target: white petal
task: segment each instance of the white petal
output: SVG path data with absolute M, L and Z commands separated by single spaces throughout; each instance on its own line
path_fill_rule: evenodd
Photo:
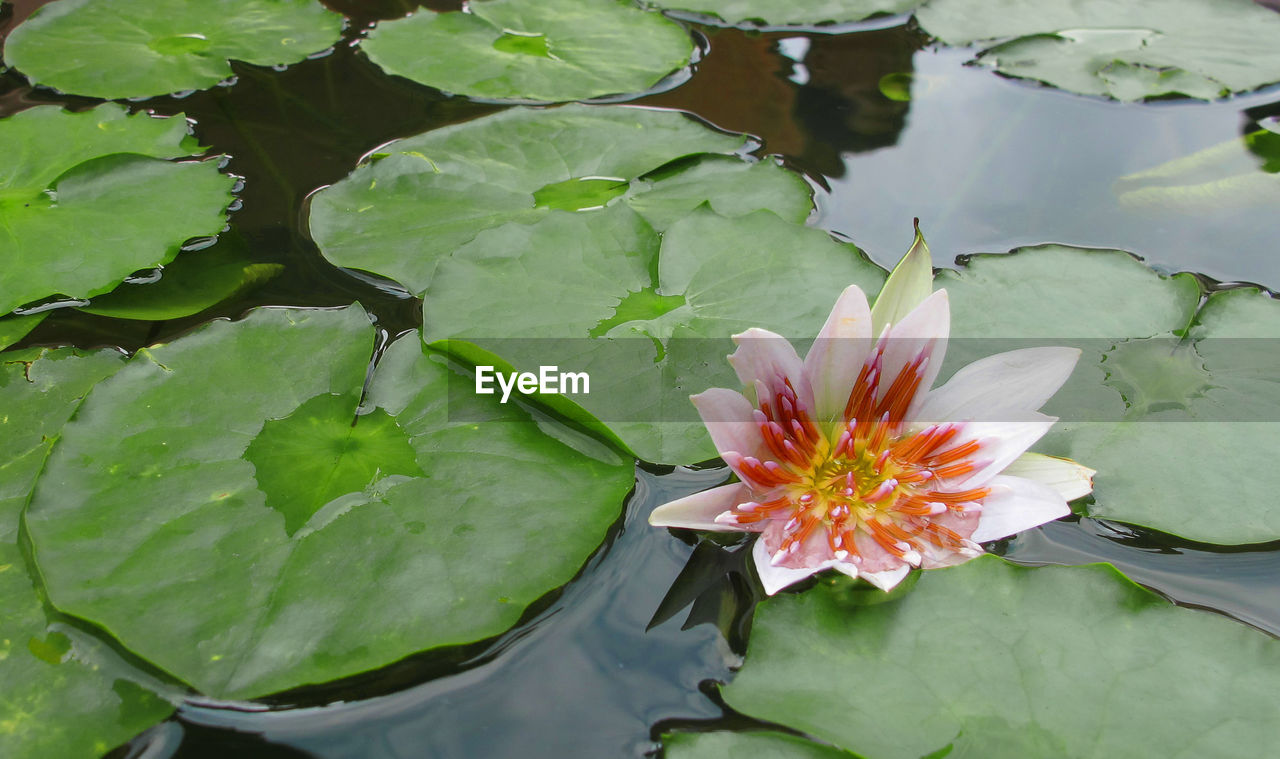
M 833 561 L 823 562 L 817 566 L 801 568 L 790 568 L 774 566 L 764 540 L 760 538 L 755 541 L 752 551 L 753 558 L 761 581 L 767 594 L 772 595 L 780 590 L 821 571 L 837 563 Z
M 1068 459 L 1054 457 L 1028 452 L 1019 457 L 1003 470 L 1002 474 L 1030 479 L 1050 486 L 1068 501 L 1088 495 L 1092 490 L 1092 478 L 1096 471 Z
M 1066 500 L 1055 490 L 1047 485 L 1026 478 L 1009 476 L 996 476 L 989 482 L 994 491 L 983 501 L 979 524 L 970 538 L 977 542 L 985 542 L 1005 537 L 1063 517 L 1070 513 Z
M 1060 347 L 1037 347 L 1006 352 L 983 358 L 961 369 L 944 385 L 931 391 L 924 400 L 913 419 L 929 423 L 966 420 L 1007 421 L 1018 417 L 1020 412 L 1039 409 L 1066 381 L 1080 356 L 1080 349 Z
M 949 334 L 949 300 L 945 290 L 939 290 L 926 298 L 923 302 L 889 329 L 883 360 L 883 373 L 880 381 L 878 399 L 883 397 L 901 370 L 923 353 L 929 356 L 915 398 L 910 407 L 907 418 L 916 419 L 915 411 L 923 400 L 937 375 L 945 357 L 946 341 Z
M 826 420 L 834 419 L 842 413 L 855 380 L 871 348 L 872 337 L 870 312 L 865 295 L 857 285 L 850 285 L 842 293 L 804 360 L 804 365 L 812 385 L 816 413 L 819 418 Z
M 723 388 L 712 388 L 690 398 L 700 415 L 719 453 L 736 452 L 746 456 L 761 457 L 765 445 L 758 424 L 753 418 L 754 407 L 740 392 Z
M 671 527 L 717 531 L 746 531 L 746 527 L 738 527 L 715 522 L 715 518 L 738 504 L 751 500 L 751 490 L 742 483 L 733 483 L 694 494 L 656 507 L 649 516 L 649 524 L 658 527 Z
M 933 272 L 929 250 L 917 225 L 913 245 L 892 271 L 876 300 L 871 312 L 874 334 L 879 335 L 886 325 L 897 323 L 932 294 Z
M 767 330 L 753 328 L 732 337 L 738 348 L 728 358 L 742 383 L 749 388 L 753 388 L 758 380 L 773 392 L 781 391 L 783 378 L 789 379 L 799 400 L 806 410 L 813 412 L 813 391 L 802 361 L 791 344 L 783 337 Z
M 965 422 L 961 431 L 943 451 L 976 439 L 981 444 L 979 450 L 961 461 L 971 461 L 981 464 L 977 470 L 961 479 L 947 483 L 947 490 L 963 490 L 983 486 L 1009 466 L 1050 429 L 1057 419 L 1034 411 L 1022 411 L 1020 420 L 993 422 Z
M 911 569 L 908 565 L 904 564 L 897 568 L 875 572 L 864 572 L 859 575 L 878 588 L 886 592 L 891 590 L 904 579 Z

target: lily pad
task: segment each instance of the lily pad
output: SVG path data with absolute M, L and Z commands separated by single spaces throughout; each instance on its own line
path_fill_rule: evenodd
M 473 0 L 465 11 L 435 12 L 423 9 L 404 19 L 381 23 L 361 46 L 371 60 L 386 71 L 448 92 L 479 98 L 558 102 L 646 90 L 673 71 L 688 64 L 693 48 L 689 33 L 679 24 L 620 0 Z M 424 51 L 449 51 L 445 54 L 424 54 Z
M 19 316 L 11 316 L 0 318 L 0 350 L 9 347 L 24 337 L 37 327 L 48 315 L 47 311 L 34 314 Z
M 127 283 L 104 295 L 96 298 L 87 306 L 79 309 L 96 315 L 139 320 L 168 320 L 193 315 L 255 288 L 283 271 L 283 264 L 250 262 L 242 248 L 233 243 L 219 242 L 210 249 L 186 252 L 164 267 L 158 281 L 142 284 Z
M 1280 37 L 1280 14 L 1250 0 L 1086 0 L 1048 5 L 1034 0 L 931 0 L 915 13 L 924 30 L 951 45 L 978 44 L 985 47 L 978 60 L 1009 76 L 1036 79 L 1062 89 L 1126 101 L 1175 94 L 1210 100 L 1280 81 L 1280 51 L 1274 41 Z
M 920 4 L 919 0 L 806 0 L 781 4 L 773 0 L 663 0 L 656 4 L 668 8 L 715 16 L 731 24 L 743 22 L 758 22 L 769 26 L 806 25 L 859 21 L 876 15 L 908 13 Z
M 0 754 L 7 756 L 99 756 L 170 714 L 173 707 L 147 690 L 151 679 L 126 667 L 102 642 L 47 613 L 37 581 L 29 572 L 20 546 L 19 519 L 33 484 L 62 427 L 94 384 L 122 367 L 124 357 L 112 351 L 83 354 L 69 349 L 20 351 L 0 354 L 0 455 L 0 603 L 6 611 L 0 618 L 0 679 L 6 684 L 0 695 Z
M 1036 448 L 1044 453 L 1072 458 L 1097 469 L 1090 514 L 1135 523 L 1207 542 L 1250 543 L 1280 538 L 1280 517 L 1268 504 L 1280 480 L 1267 458 L 1280 428 L 1280 368 L 1272 338 L 1280 337 L 1280 303 L 1252 288 L 1213 293 L 1200 308 L 1200 290 L 1191 276 L 1162 277 L 1123 252 L 1041 246 L 1002 256 L 979 256 L 959 272 L 940 274 L 937 284 L 951 293 L 953 335 L 976 340 L 951 340 L 948 364 L 1021 345 L 1067 342 L 1085 351 L 1073 377 L 1045 409 L 1062 418 Z M 1085 307 L 1066 293 L 1087 293 L 1091 305 Z
M 715 456 L 715 450 L 687 398 L 711 386 L 737 385 L 724 357 L 731 347 L 728 336 L 757 325 L 797 337 L 815 335 L 836 297 L 850 282 L 877 293 L 885 274 L 851 245 L 835 242 L 824 232 L 786 221 L 766 210 L 730 219 L 703 207 L 670 225 L 660 240 L 641 216 L 624 204 L 596 216 L 556 212 L 533 226 L 509 225 L 485 232 L 442 261 L 424 298 L 424 330 L 428 340 L 452 339 L 447 346 L 479 364 L 495 362 L 527 372 L 549 364 L 591 376 L 591 393 L 577 396 L 542 396 L 543 400 L 574 417 L 570 402 L 603 424 L 642 460 L 686 464 Z
M 633 482 L 630 463 L 591 460 L 541 432 L 520 410 L 475 396 L 454 402 L 445 391 L 450 371 L 441 357 L 426 354 L 416 332 L 398 339 L 383 353 L 362 406 L 361 395 L 376 335 L 364 311 L 357 306 L 335 311 L 257 310 L 240 322 L 214 322 L 170 344 L 140 351 L 118 374 L 100 384 L 67 427 L 38 484 L 27 514 L 34 554 L 54 606 L 100 625 L 141 656 L 210 696 L 247 698 L 366 671 L 424 649 L 480 640 L 509 628 L 532 600 L 570 579 L 603 537 Z M 281 451 L 301 452 L 306 458 L 290 461 Z
M 38 83 L 72 94 L 106 98 L 125 98 L 151 96 L 210 87 L 234 74 L 228 59 L 264 66 L 295 63 L 337 42 L 344 19 L 313 0 L 62 0 L 43 6 L 9 34 L 4 49 L 4 61 Z
M 622 203 L 637 209 L 658 229 L 703 202 L 731 216 L 766 207 L 785 217 L 803 221 L 812 207 L 809 188 L 800 177 L 769 161 L 753 163 L 723 155 L 743 147 L 745 139 L 709 130 L 678 112 L 632 108 L 571 105 L 551 110 L 513 109 L 473 122 L 445 128 L 391 143 L 342 181 L 316 194 L 311 205 L 310 228 L 325 257 L 336 265 L 368 271 L 397 280 L 417 295 L 425 291 L 439 260 L 487 229 L 510 223 L 528 225 L 562 210 L 577 209 L 586 218 L 599 214 L 600 206 Z M 676 159 L 706 153 L 701 159 L 673 164 Z
M 41 298 L 56 295 L 83 298 L 107 292 L 136 270 L 155 267 L 172 259 L 187 238 L 217 234 L 224 226 L 234 178 L 221 173 L 214 162 L 172 162 L 167 159 L 189 155 L 198 149 L 186 133 L 187 124 L 182 118 L 156 119 L 144 114 L 129 115 L 117 105 L 104 105 L 89 111 L 71 114 L 54 107 L 34 107 L 0 121 L 0 141 L 7 146 L 0 165 L 0 313 Z
M 664 755 L 673 759 L 708 757 L 749 756 L 755 759 L 856 759 L 856 755 L 795 736 L 776 732 L 709 732 L 705 733 L 681 733 L 669 734 L 663 737 Z
M 945 571 L 925 573 L 912 592 L 876 605 L 866 604 L 868 593 L 839 578 L 802 594 L 774 596 L 758 608 L 744 668 L 723 691 L 728 705 L 749 715 L 783 724 L 870 759 L 917 759 L 923 756 L 1029 757 L 1202 756 L 1265 755 L 1280 737 L 1280 726 L 1268 714 L 1280 667 L 1280 645 L 1269 636 L 1220 616 L 1174 606 L 1131 583 L 1109 566 L 1017 568 L 989 555 Z

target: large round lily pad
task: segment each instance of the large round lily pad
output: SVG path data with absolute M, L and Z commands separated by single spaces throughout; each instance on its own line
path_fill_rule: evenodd
M 1211 543 L 1253 543 L 1280 538 L 1280 514 L 1269 505 L 1280 480 L 1268 458 L 1280 433 L 1280 365 L 1275 360 L 1274 338 L 1280 336 L 1280 302 L 1249 288 L 1213 293 L 1201 308 L 1199 289 L 1191 276 L 1162 277 L 1122 252 L 1044 246 L 1005 256 L 979 256 L 957 273 L 943 272 L 936 284 L 952 293 L 954 335 L 972 340 L 952 340 L 948 363 L 1025 345 L 1064 342 L 1083 348 L 1084 354 L 1071 380 L 1045 408 L 1062 419 L 1036 448 L 1046 453 L 1072 458 L 1098 470 L 1090 513 L 1144 525 Z
M 240 322 L 215 322 L 170 344 L 140 351 L 119 373 L 99 385 L 66 429 L 37 486 L 27 517 L 37 562 L 55 607 L 100 624 L 138 654 L 211 696 L 246 698 L 365 671 L 428 648 L 483 639 L 510 627 L 530 601 L 570 579 L 616 517 L 633 479 L 630 464 L 589 459 L 546 435 L 518 409 L 473 396 L 450 400 L 445 388 L 450 371 L 439 356 L 426 355 L 416 332 L 395 341 L 382 356 L 362 406 L 360 397 L 376 335 L 364 311 L 357 306 L 336 311 L 258 310 Z
M 72 94 L 109 98 L 143 97 L 210 87 L 232 75 L 229 58 L 263 66 L 295 63 L 336 43 L 344 20 L 314 0 L 58 0 L 40 8 L 6 38 L 4 61 L 38 83 Z
M 426 290 L 438 261 L 486 229 L 510 223 L 529 225 L 558 210 L 575 210 L 588 219 L 607 205 L 621 203 L 635 208 L 659 229 L 703 202 L 724 213 L 736 215 L 766 207 L 790 219 L 804 219 L 812 208 L 809 189 L 799 177 L 770 162 L 750 163 L 725 155 L 743 146 L 744 138 L 716 132 L 677 112 L 632 108 L 571 105 L 551 110 L 513 109 L 469 123 L 448 127 L 391 143 L 346 178 L 314 196 L 309 226 L 325 257 L 339 266 L 361 269 L 398 280 L 417 295 Z M 700 160 L 666 166 L 678 158 L 706 153 Z
M 989 555 L 946 571 L 925 573 L 912 591 L 890 600 L 838 578 L 805 593 L 775 596 L 759 607 L 753 624 L 751 646 L 739 676 L 723 690 L 727 702 L 742 713 L 789 726 L 870 759 L 917 759 L 924 756 L 981 756 L 990 758 L 1160 756 L 1263 756 L 1280 740 L 1280 726 L 1269 714 L 1280 675 L 1280 645 L 1269 636 L 1220 616 L 1176 607 L 1127 581 L 1109 566 L 1021 569 Z
M 875 15 L 907 13 L 920 4 L 919 0 L 807 0 L 782 3 L 771 0 L 662 0 L 653 4 L 676 10 L 681 10 L 715 16 L 730 24 L 748 21 L 772 25 L 813 25 L 832 22 L 849 22 L 862 20 Z
M 187 238 L 217 234 L 223 228 L 234 181 L 210 161 L 176 163 L 166 159 L 187 156 L 198 150 L 183 118 L 156 119 L 144 114 L 129 115 L 117 105 L 104 105 L 89 111 L 71 114 L 54 107 L 34 107 L 0 121 L 0 142 L 6 146 L 0 157 L 0 314 L 46 296 L 61 295 L 79 298 L 105 293 L 137 270 L 157 266 L 172 259 Z
M 452 93 L 481 98 L 558 102 L 646 90 L 672 71 L 688 64 L 693 48 L 689 33 L 678 24 L 623 0 L 473 0 L 465 11 L 435 12 L 424 9 L 407 18 L 380 24 L 362 46 L 370 59 L 385 71 Z
M 592 382 L 590 394 L 542 397 L 554 405 L 568 399 L 602 423 L 642 460 L 687 464 L 716 456 L 715 451 L 687 396 L 713 386 L 738 385 L 724 357 L 732 347 L 728 336 L 752 327 L 765 327 L 794 337 L 815 335 L 841 290 L 855 282 L 869 292 L 877 292 L 885 274 L 851 245 L 837 242 L 822 231 L 786 221 L 765 210 L 731 219 L 701 208 L 669 226 L 660 240 L 639 214 L 622 204 L 595 218 L 559 211 L 533 226 L 510 225 L 485 232 L 442 262 L 424 298 L 424 329 L 428 340 L 455 338 L 481 350 L 467 357 L 478 363 L 498 361 L 528 372 L 552 363 L 563 370 L 588 373 Z M 449 349 L 468 353 L 455 341 Z
M 0 755 L 11 757 L 100 756 L 170 713 L 173 706 L 147 691 L 151 679 L 127 667 L 101 642 L 84 632 L 66 625 L 46 612 L 37 579 L 30 574 L 20 546 L 19 519 L 34 482 L 61 429 L 93 385 L 122 367 L 124 356 L 108 350 L 85 355 L 66 348 L 54 351 L 33 350 L 0 354 L 0 496 L 0 608 L 0 680 L 5 684 L 0 693 Z
M 1006 75 L 1040 80 L 1063 89 L 1127 101 L 1172 94 L 1211 100 L 1280 81 L 1280 14 L 1252 0 L 1094 0 L 1048 4 L 1034 0 L 932 0 L 915 13 L 924 30 L 951 45 L 982 44 L 987 48 L 978 58 Z

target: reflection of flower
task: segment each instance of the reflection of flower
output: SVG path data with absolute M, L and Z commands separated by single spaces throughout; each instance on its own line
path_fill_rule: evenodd
M 929 252 L 918 232 L 915 245 L 890 276 L 872 310 L 856 285 L 844 290 L 808 355 L 802 361 L 784 337 L 756 328 L 733 337 L 739 348 L 728 358 L 755 402 L 737 391 L 717 387 L 692 397 L 720 454 L 740 481 L 661 505 L 649 517 L 654 526 L 761 532 L 753 556 L 769 594 L 828 567 L 890 590 L 914 567 L 933 568 L 958 564 L 983 552 L 978 542 L 1001 538 L 1068 514 L 1067 500 L 1089 493 L 1091 471 L 1071 461 L 1024 453 L 1056 420 L 1037 411 L 1070 375 L 1080 352 L 1070 348 L 1031 348 L 994 355 L 961 369 L 945 385 L 929 390 L 941 364 L 949 328 L 949 305 L 945 290 L 933 292 Z

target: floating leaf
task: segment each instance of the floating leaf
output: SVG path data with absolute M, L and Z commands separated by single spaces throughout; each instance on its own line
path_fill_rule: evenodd
M 251 290 L 280 273 L 285 267 L 280 264 L 254 263 L 249 260 L 242 249 L 221 241 L 211 249 L 187 252 L 165 266 L 158 281 L 144 284 L 125 284 L 105 295 L 96 298 L 87 306 L 79 309 L 96 315 L 139 320 L 168 320 L 192 315 Z
M 19 518 L 34 482 L 61 428 L 93 385 L 123 366 L 123 356 L 110 350 L 85 355 L 69 349 L 20 351 L 0 354 L 0 485 L 0 605 L 6 610 L 0 617 L 0 679 L 6 684 L 0 695 L 0 755 L 16 757 L 100 756 L 170 713 L 173 707 L 137 685 L 147 677 L 129 671 L 101 642 L 48 616 L 19 544 Z
M 672 759 L 685 759 L 689 757 L 703 757 L 716 758 L 732 756 L 749 756 L 755 759 L 857 759 L 854 755 L 839 749 L 812 742 L 800 737 L 774 732 L 709 732 L 705 733 L 677 733 L 664 736 L 663 741 L 666 756 Z
M 1280 737 L 1280 727 L 1269 715 L 1280 659 L 1280 646 L 1269 636 L 1214 614 L 1178 608 L 1127 581 L 1109 566 L 1017 568 L 989 555 L 955 568 L 925 573 L 911 593 L 871 606 L 862 600 L 872 594 L 840 578 L 801 594 L 775 596 L 758 607 L 745 666 L 723 693 L 730 706 L 751 716 L 781 723 L 870 759 L 917 759 L 924 756 L 981 756 L 996 759 L 1047 756 L 1096 757 L 1200 755 L 1265 755 Z
M 849 22 L 862 20 L 875 15 L 907 13 L 919 5 L 919 0 L 808 0 L 804 2 L 780 3 L 773 0 L 662 0 L 653 4 L 664 7 L 715 16 L 731 24 L 747 21 L 776 26 L 789 25 L 812 25 L 833 22 Z
M 124 98 L 160 95 L 191 89 L 205 89 L 233 75 L 228 58 L 262 66 L 295 63 L 336 43 L 344 20 L 313 0 L 60 0 L 42 7 L 9 34 L 4 49 L 5 62 L 40 84 L 73 94 L 107 98 Z
M 24 337 L 38 326 L 50 313 L 46 311 L 34 314 L 19 316 L 11 316 L 0 318 L 0 350 L 8 347 Z
M 770 162 L 750 163 L 726 156 L 708 155 L 699 160 L 668 165 L 677 159 L 696 154 L 722 154 L 741 148 L 745 139 L 711 131 L 677 112 L 619 107 L 571 106 L 549 110 L 513 109 L 469 123 L 448 127 L 391 143 L 345 179 L 315 195 L 311 205 L 310 229 L 326 258 L 339 266 L 361 269 L 398 280 L 417 295 L 426 290 L 437 262 L 483 230 L 513 222 L 528 225 L 560 209 L 580 209 L 585 218 L 595 215 L 601 202 L 630 204 L 659 229 L 703 202 L 726 214 L 737 215 L 768 206 L 784 217 L 803 220 L 812 208 L 808 186 L 799 177 Z
M 648 461 L 687 463 L 714 457 L 715 452 L 687 397 L 710 386 L 737 384 L 723 356 L 731 350 L 730 335 L 758 325 L 798 337 L 816 334 L 837 295 L 851 282 L 876 293 L 885 274 L 852 246 L 834 241 L 825 232 L 788 222 L 765 210 L 731 219 L 703 208 L 670 225 L 660 241 L 640 215 L 623 204 L 595 217 L 558 212 L 533 225 L 509 225 L 483 233 L 442 262 L 423 300 L 427 339 L 459 338 L 483 350 L 467 357 L 480 364 L 496 358 L 525 372 L 553 363 L 563 370 L 589 372 L 592 392 L 570 399 L 602 423 L 639 457 Z M 467 352 L 451 341 L 449 350 Z M 543 398 L 554 404 L 568 397 Z
M 104 105 L 90 111 L 71 113 L 52 107 L 32 108 L 0 121 L 0 141 L 7 146 L 0 165 L 0 313 L 47 296 L 89 297 L 108 291 L 136 270 L 154 267 L 172 259 L 187 238 L 217 234 L 225 224 L 224 210 L 231 200 L 232 177 L 220 173 L 213 162 L 174 163 L 164 159 L 188 155 L 197 148 L 186 136 L 186 123 L 182 118 L 156 119 L 143 114 L 129 116 L 118 106 Z
M 99 385 L 66 429 L 37 487 L 27 515 L 35 556 L 55 607 L 102 625 L 140 655 L 211 696 L 245 698 L 362 672 L 432 647 L 469 642 L 499 633 L 515 622 L 528 603 L 570 578 L 601 540 L 632 483 L 631 465 L 590 460 L 549 437 L 518 410 L 475 396 L 453 403 L 445 391 L 449 370 L 438 356 L 425 355 L 416 332 L 391 344 L 376 367 L 364 406 L 358 406 L 376 334 L 362 309 L 353 307 L 337 311 L 258 310 L 240 322 L 214 322 L 170 344 L 141 351 L 118 374 Z M 305 457 L 290 462 L 282 451 Z
M 1275 41 L 1280 35 L 1280 14 L 1249 0 L 1141 0 L 1119 3 L 1109 0 L 1087 0 L 1049 5 L 1033 0 L 932 0 L 915 14 L 923 29 L 951 45 L 985 44 L 994 40 L 1015 38 L 986 49 L 978 58 L 1008 76 L 1036 79 L 1066 90 L 1129 101 L 1175 93 L 1208 100 L 1280 81 L 1280 54 Z
M 474 0 L 466 10 L 438 13 L 423 9 L 405 19 L 381 23 L 361 46 L 371 60 L 386 71 L 449 92 L 473 97 L 558 102 L 646 90 L 672 71 L 688 64 L 693 47 L 687 30 L 660 15 L 619 0 Z M 424 50 L 449 51 L 445 54 L 423 55 Z

